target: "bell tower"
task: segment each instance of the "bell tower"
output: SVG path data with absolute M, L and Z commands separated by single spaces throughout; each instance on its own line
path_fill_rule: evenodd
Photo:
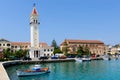
M 38 13 L 39 12 L 37 12 L 35 4 L 34 4 L 32 12 L 30 16 L 30 41 L 31 43 L 30 47 L 31 45 L 30 49 L 30 53 L 29 51 L 30 58 L 39 58 L 40 57 L 40 53 L 39 40 L 39 23 L 40 25 L 38 18 L 39 20 L 38 16 L 39 18 Z
M 35 4 L 34 5 L 32 12 L 30 16 L 30 29 L 31 35 L 30 33 L 31 41 L 31 47 L 38 48 L 39 46 L 39 26 L 38 28 L 39 24 L 38 17 L 38 13 L 36 9 Z

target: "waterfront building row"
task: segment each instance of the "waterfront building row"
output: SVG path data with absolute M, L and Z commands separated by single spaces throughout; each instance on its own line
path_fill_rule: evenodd
M 22 49 L 23 50 L 30 50 L 30 46 L 31 48 L 30 43 L 31 42 L 11 42 L 7 40 L 3 39 L 0 39 L 0 52 L 2 52 L 4 48 L 5 49 L 9 48 L 14 51 Z M 42 52 L 42 56 L 52 56 L 53 55 L 54 47 L 48 46 L 47 43 L 41 42 L 40 44 L 39 42 L 39 47 L 40 47 L 42 51 L 40 52 Z
M 67 47 L 68 51 L 67 53 L 70 54 L 76 54 L 77 51 L 79 46 L 85 47 L 88 48 L 91 54 L 99 55 L 108 54 L 116 54 L 116 53 L 120 54 L 120 45 L 115 46 L 105 45 L 102 41 L 96 40 L 74 40 L 66 39 L 61 43 L 60 48 L 61 50 L 64 54 L 64 48 Z M 30 48 L 30 42 L 11 42 L 5 39 L 0 39 L 0 52 L 2 52 L 4 48 L 5 49 L 9 48 L 14 51 L 22 49 L 23 50 L 29 50 Z M 43 43 L 39 43 L 39 47 L 43 48 L 42 49 L 43 56 L 51 56 L 53 55 L 54 47 L 48 46 L 47 43 L 41 42 Z

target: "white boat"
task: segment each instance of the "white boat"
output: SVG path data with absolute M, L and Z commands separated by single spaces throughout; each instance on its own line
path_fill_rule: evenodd
M 75 61 L 78 62 L 82 62 L 82 59 L 80 58 L 75 58 Z
M 82 58 L 83 61 L 91 61 L 91 58 Z
M 18 76 L 24 76 L 37 75 L 47 73 L 51 72 L 50 71 L 48 67 L 44 68 L 40 68 L 40 66 L 38 65 L 34 65 L 36 66 L 31 69 L 25 70 L 16 70 Z
M 109 55 L 104 55 L 102 56 L 103 60 L 110 60 L 111 58 L 110 59 Z
M 103 57 L 103 60 L 108 60 L 108 58 L 107 57 Z
M 82 62 L 87 61 L 91 61 L 91 58 L 75 58 L 76 62 Z

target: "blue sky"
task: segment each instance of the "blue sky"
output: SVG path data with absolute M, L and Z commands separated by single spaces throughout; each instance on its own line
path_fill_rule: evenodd
M 36 7 L 39 14 L 39 19 L 41 24 L 39 25 L 40 39 L 41 42 L 45 42 L 51 45 L 52 40 L 55 39 L 58 45 L 65 39 L 71 39 L 90 40 L 100 40 L 104 42 L 106 44 L 110 44 L 112 45 L 120 43 L 120 1 L 118 0 L 1 0 L 0 3 L 0 38 L 4 38 L 10 41 L 17 42 L 29 42 L 30 40 L 30 34 L 29 17 L 31 13 L 33 7 L 33 3 L 36 3 Z

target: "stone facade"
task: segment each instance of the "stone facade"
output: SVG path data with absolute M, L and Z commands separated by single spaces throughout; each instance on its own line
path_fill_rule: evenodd
M 63 43 L 62 41 L 62 44 L 60 46 L 61 51 L 63 51 L 63 50 L 67 45 L 68 53 L 71 54 L 76 54 L 79 46 L 88 48 L 91 54 L 94 54 L 99 55 L 97 54 L 101 55 L 105 53 L 105 46 L 103 42 L 98 40 L 72 40 L 66 39 L 66 41 L 65 39 Z

